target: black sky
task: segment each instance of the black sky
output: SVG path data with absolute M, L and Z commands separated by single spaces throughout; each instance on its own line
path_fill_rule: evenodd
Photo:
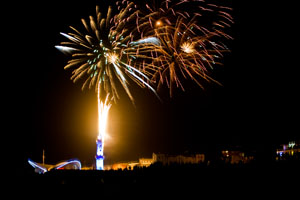
M 276 144 L 299 138 L 298 117 L 299 110 L 298 79 L 296 71 L 299 64 L 294 48 L 298 40 L 295 18 L 292 5 L 262 4 L 258 1 L 229 1 L 233 8 L 233 15 L 235 22 L 230 33 L 235 39 L 227 44 L 233 51 L 225 55 L 224 65 L 216 68 L 212 75 L 224 85 L 222 86 L 207 84 L 204 91 L 191 81 L 184 82 L 186 91 L 177 90 L 172 100 L 162 91 L 163 103 L 159 102 L 151 92 L 132 86 L 137 106 L 133 107 L 126 95 L 116 104 L 111 107 L 109 132 L 113 138 L 106 148 L 106 159 L 108 163 L 120 161 L 136 160 L 140 157 L 150 157 L 153 152 L 173 153 L 192 152 L 201 152 L 217 146 L 238 145 L 261 147 L 267 144 Z M 70 158 L 77 157 L 85 164 L 91 164 L 94 158 L 97 123 L 97 111 L 96 96 L 93 91 L 80 91 L 81 85 L 73 83 L 69 80 L 71 72 L 63 69 L 68 58 L 53 47 L 65 39 L 58 32 L 69 32 L 69 25 L 76 27 L 81 26 L 80 19 L 95 14 L 95 6 L 105 4 L 102 0 L 77 3 L 71 0 L 40 2 L 18 2 L 10 7 L 11 13 L 6 16 L 8 22 L 2 32 L 9 35 L 9 39 L 3 38 L 8 45 L 7 50 L 8 63 L 2 66 L 5 70 L 3 87 L 5 92 L 4 103 L 6 119 L 5 124 L 9 133 L 7 152 L 14 152 L 18 149 L 18 163 L 22 165 L 29 158 L 41 162 L 42 149 L 46 150 L 46 160 L 51 163 Z

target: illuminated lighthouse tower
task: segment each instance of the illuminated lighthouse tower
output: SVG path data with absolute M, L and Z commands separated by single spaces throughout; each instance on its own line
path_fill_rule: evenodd
M 108 101 L 109 94 L 108 96 L 107 94 L 105 101 L 103 102 L 100 101 L 99 92 L 98 90 L 98 136 L 96 142 L 97 146 L 96 157 L 96 169 L 99 170 L 103 170 L 104 166 L 104 141 L 106 134 L 107 136 L 106 131 L 107 123 L 109 108 L 110 110 L 111 105 Z
M 103 170 L 104 166 L 104 161 L 103 146 L 103 142 L 101 137 L 98 137 L 96 141 L 97 146 L 96 157 L 96 169 L 99 170 Z

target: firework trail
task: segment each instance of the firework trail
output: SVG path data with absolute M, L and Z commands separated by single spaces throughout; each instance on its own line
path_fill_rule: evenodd
M 147 0 L 143 1 L 133 0 L 124 0 L 115 2 L 120 10 L 122 5 L 126 5 L 134 2 L 136 4 L 132 7 L 135 11 L 134 13 L 136 16 L 135 20 L 136 26 L 133 32 L 137 32 L 141 34 L 141 38 L 155 34 L 154 30 L 159 28 L 165 25 L 171 26 L 175 26 L 178 17 L 181 17 L 185 19 L 190 19 L 194 17 L 198 18 L 201 22 L 201 26 L 207 26 L 207 28 L 218 26 L 218 28 L 224 28 L 229 26 L 233 22 L 232 18 L 228 12 L 231 8 L 224 6 L 219 6 L 212 2 L 216 2 L 220 3 L 220 1 L 212 0 L 207 1 L 203 0 Z
M 74 67 L 71 79 L 75 82 L 85 77 L 82 89 L 95 87 L 95 90 L 102 95 L 111 94 L 115 101 L 120 98 L 117 88 L 117 82 L 121 83 L 122 86 L 133 103 L 134 101 L 128 86 L 129 84 L 127 79 L 130 78 L 140 86 L 149 88 L 156 94 L 155 90 L 148 84 L 149 80 L 143 73 L 129 64 L 127 60 L 131 54 L 124 54 L 128 47 L 128 43 L 132 41 L 132 36 L 126 26 L 126 23 L 133 19 L 136 15 L 130 11 L 134 3 L 129 3 L 126 7 L 121 9 L 119 13 L 113 16 L 111 7 L 108 8 L 107 15 L 103 18 L 98 6 L 96 8 L 96 19 L 92 16 L 89 17 L 89 22 L 84 19 L 81 20 L 85 30 L 81 32 L 70 25 L 70 27 L 74 33 L 60 33 L 70 41 L 64 42 L 54 47 L 67 54 L 71 54 L 72 58 L 64 68 L 67 69 Z
M 154 29 L 160 28 L 164 25 L 168 25 L 170 26 L 175 25 L 176 20 L 178 16 L 182 16 L 186 18 L 190 15 L 187 12 L 180 9 L 181 6 L 190 1 L 188 0 L 177 0 L 173 1 L 169 0 L 164 1 L 160 0 L 133 1 L 126 1 L 122 0 L 124 1 L 119 1 L 116 3 L 121 9 L 121 5 L 128 4 L 135 1 L 135 5 L 136 13 L 135 11 L 136 16 L 135 20 L 136 22 L 136 26 L 134 30 L 133 28 L 134 35 L 139 35 L 136 32 L 140 33 L 141 38 L 149 36 L 153 36 L 154 32 Z

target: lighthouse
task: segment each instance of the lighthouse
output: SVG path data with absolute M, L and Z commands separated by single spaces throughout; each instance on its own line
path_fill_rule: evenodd
M 99 170 L 103 170 L 104 166 L 104 160 L 103 149 L 103 145 L 102 141 L 103 142 L 101 137 L 98 137 L 96 141 L 97 148 L 96 153 L 96 169 Z

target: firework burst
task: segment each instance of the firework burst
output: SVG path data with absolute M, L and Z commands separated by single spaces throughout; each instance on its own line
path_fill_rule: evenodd
M 185 89 L 180 81 L 181 77 L 189 78 L 197 83 L 202 89 L 203 87 L 197 77 L 200 77 L 204 80 L 210 82 L 212 81 L 219 84 L 216 80 L 212 79 L 208 74 L 215 64 L 221 64 L 219 61 L 225 51 L 229 51 L 224 44 L 220 42 L 218 43 L 212 40 L 214 37 L 221 37 L 225 34 L 214 31 L 209 31 L 206 29 L 197 25 L 194 20 L 188 22 L 183 18 L 179 17 L 175 26 L 164 26 L 156 32 L 156 38 L 160 41 L 160 45 L 150 44 L 139 44 L 142 53 L 136 57 L 148 58 L 148 61 L 143 64 L 143 69 L 147 75 L 151 76 L 151 81 L 157 84 L 158 91 L 165 82 L 170 89 L 170 96 L 172 96 L 174 86 L 179 87 L 183 90 Z
M 198 78 L 199 77 L 209 82 L 220 83 L 209 76 L 209 75 L 215 64 L 221 64 L 220 59 L 224 53 L 229 51 L 223 43 L 223 39 L 233 39 L 223 31 L 233 23 L 232 17 L 228 12 L 230 8 L 213 4 L 209 4 L 201 0 L 167 0 L 165 1 L 152 1 L 152 4 L 145 4 L 146 9 L 140 12 L 139 20 L 136 24 L 136 30 L 139 31 L 142 39 L 137 42 L 131 42 L 131 44 L 138 46 L 135 57 L 142 60 L 139 69 L 150 77 L 152 82 L 156 84 L 158 90 L 165 82 L 170 89 L 170 96 L 172 96 L 174 86 L 179 87 L 184 90 L 181 80 L 181 78 L 189 78 L 196 82 L 202 88 L 204 88 Z M 145 43 L 151 38 L 157 42 Z
M 84 19 L 81 20 L 84 27 L 84 32 L 81 32 L 70 25 L 70 27 L 74 33 L 60 33 L 70 41 L 64 42 L 54 47 L 67 54 L 71 54 L 72 58 L 64 68 L 67 69 L 74 67 L 71 78 L 75 83 L 80 79 L 85 79 L 82 89 L 95 87 L 96 92 L 97 91 L 105 97 L 107 94 L 111 94 L 114 100 L 119 99 L 119 94 L 117 88 L 117 82 L 121 83 L 122 86 L 133 103 L 134 100 L 129 89 L 129 84 L 127 79 L 130 78 L 142 87 L 148 87 L 154 92 L 154 90 L 145 80 L 149 79 L 144 74 L 130 65 L 127 59 L 129 55 L 125 55 L 124 52 L 126 52 L 128 44 L 132 40 L 132 36 L 126 27 L 126 23 L 135 17 L 135 14 L 130 12 L 133 5 L 133 3 L 129 3 L 125 8 L 121 9 L 117 15 L 113 16 L 111 7 L 108 8 L 107 15 L 103 18 L 98 6 L 96 8 L 96 19 L 92 16 L 89 17 L 89 22 Z

